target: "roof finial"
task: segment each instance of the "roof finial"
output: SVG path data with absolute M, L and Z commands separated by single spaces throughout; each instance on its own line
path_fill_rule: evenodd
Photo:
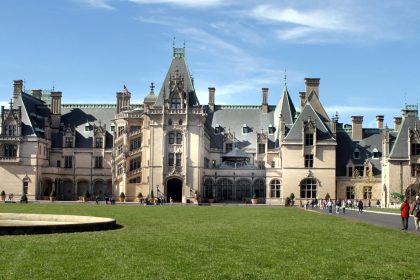
M 153 82 L 151 82 L 150 89 L 150 93 L 153 94 L 154 93 L 154 89 L 155 87 Z
M 10 99 L 10 103 L 9 101 L 10 106 L 10 110 L 12 110 L 13 104 L 13 99 Z
M 285 67 L 284 74 L 284 87 L 287 88 L 287 78 L 286 69 Z
M 52 91 L 55 91 L 55 80 L 53 80 L 52 83 Z
M 185 50 L 185 40 L 183 40 L 183 47 Z
M 173 48 L 175 48 L 175 44 L 176 38 L 174 35 L 173 40 Z

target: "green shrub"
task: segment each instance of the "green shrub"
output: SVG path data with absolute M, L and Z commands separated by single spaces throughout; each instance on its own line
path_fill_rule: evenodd
M 4 190 L 2 190 L 0 194 L 0 196 L 5 196 L 6 194 Z

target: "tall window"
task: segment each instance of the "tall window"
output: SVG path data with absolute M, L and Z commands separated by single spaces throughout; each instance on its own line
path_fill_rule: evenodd
M 70 137 L 65 137 L 65 148 L 69 148 L 73 147 L 73 138 L 72 136 Z
M 305 155 L 305 167 L 308 168 L 313 168 L 313 155 Z
M 96 156 L 95 159 L 95 168 L 103 168 L 103 157 L 101 156 Z
M 306 179 L 302 181 L 301 186 L 301 198 L 311 199 L 316 198 L 317 194 L 317 187 L 316 180 L 314 179 Z
M 346 199 L 354 199 L 355 197 L 355 187 L 353 186 L 347 186 L 346 189 Z
M 168 156 L 168 166 L 173 166 L 174 164 L 174 153 L 169 153 Z
M 233 144 L 231 143 L 225 143 L 225 152 L 227 153 L 231 151 L 232 151 L 233 147 Z
M 348 168 L 348 177 L 352 177 L 353 175 L 353 168 L 354 167 L 350 166 Z
M 261 143 L 259 143 L 258 146 L 258 153 L 261 153 L 259 154 L 264 153 L 265 153 L 265 144 Z
M 130 141 L 130 151 L 136 150 L 136 149 L 140 148 L 141 142 L 141 138 L 137 137 L 139 138 L 136 138 Z
M 177 133 L 176 136 L 176 144 L 181 144 L 182 142 L 182 134 L 181 133 Z
M 305 136 L 305 145 L 308 146 L 312 146 L 313 144 L 313 134 L 311 133 L 306 133 Z
M 280 181 L 276 179 L 275 179 L 270 182 L 271 196 L 273 198 L 280 198 L 280 194 L 281 188 Z
M 4 153 L 5 157 L 16 157 L 17 155 L 17 146 L 13 144 L 6 144 L 4 147 Z
M 179 98 L 172 98 L 171 101 L 171 109 L 181 109 L 181 99 Z
M 174 144 L 175 142 L 175 135 L 172 131 L 171 134 L 170 132 L 168 136 L 169 140 L 169 144 Z
M 168 121 L 168 125 L 172 125 L 173 123 L 172 119 L 169 119 Z
M 179 125 L 183 125 L 183 120 L 181 119 L 179 119 L 178 123 Z
M 254 183 L 254 192 L 257 196 L 257 197 L 261 198 L 265 198 L 266 197 L 266 193 L 265 182 L 263 180 L 259 179 L 256 179 Z
M 364 189 L 364 199 L 371 199 L 372 197 L 372 187 L 368 186 L 365 186 Z
M 181 166 L 181 161 L 182 159 L 181 160 L 182 156 L 181 158 L 182 154 L 180 153 L 176 153 L 176 166 Z
M 258 169 L 265 169 L 265 161 L 258 161 Z
M 117 148 L 117 153 L 118 155 L 122 154 L 124 150 L 123 145 L 119 145 Z
M 96 137 L 95 140 L 95 148 L 103 148 L 103 137 Z
M 125 127 L 123 126 L 118 126 L 118 136 L 121 136 L 124 132 L 125 134 Z
M 8 124 L 10 125 L 6 125 L 5 128 L 6 128 L 5 131 L 7 136 L 16 136 L 16 125 L 14 124 Z
M 129 166 L 129 170 L 131 171 L 139 169 L 141 166 L 141 159 L 140 157 L 136 157 L 136 158 L 130 160 Z
M 73 166 L 73 156 L 65 156 L 65 168 L 72 168 Z
M 420 155 L 420 143 L 412 143 L 411 146 L 411 155 Z

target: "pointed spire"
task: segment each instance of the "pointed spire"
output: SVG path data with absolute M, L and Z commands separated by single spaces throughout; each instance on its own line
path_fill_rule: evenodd
M 287 89 L 287 78 L 286 69 L 285 67 L 284 74 L 284 89 Z

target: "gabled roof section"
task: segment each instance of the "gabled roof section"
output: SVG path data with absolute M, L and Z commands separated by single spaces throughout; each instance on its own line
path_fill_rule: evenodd
M 307 102 L 309 102 L 317 113 L 318 113 L 321 119 L 325 122 L 329 122 L 331 121 L 321 103 L 318 96 L 315 91 L 312 91 L 307 98 Z
M 294 105 L 291 99 L 288 91 L 286 86 L 285 84 L 282 96 L 277 105 L 275 111 L 275 124 L 278 128 L 278 124 L 280 115 L 282 115 L 283 118 L 286 125 L 288 125 L 293 124 L 293 120 L 296 113 L 296 110 Z
M 171 78 L 181 78 L 183 81 L 184 91 L 188 96 L 189 102 L 188 106 L 198 106 L 200 105 L 197 97 L 195 91 L 192 79 L 187 65 L 185 61 L 185 48 L 175 48 L 174 46 L 173 58 L 170 66 L 163 83 L 159 94 L 156 101 L 155 106 L 162 107 L 164 104 L 165 99 L 169 98 L 170 90 L 170 86 L 169 88 Z
M 303 141 L 303 129 L 304 121 L 310 119 L 315 122 L 317 133 L 316 131 L 317 140 L 335 140 L 325 124 L 308 101 L 303 108 L 303 109 L 299 116 L 296 120 L 294 124 L 285 138 L 285 142 L 292 141 Z
M 22 134 L 25 136 L 30 136 L 45 137 L 45 119 L 49 117 L 50 111 L 45 102 L 38 99 L 26 93 L 22 92 L 19 100 L 18 98 L 16 106 L 22 106 Z
M 228 158 L 233 158 L 237 159 L 240 158 L 249 158 L 249 155 L 243 151 L 236 147 L 234 149 L 227 153 L 223 155 L 223 158 L 230 159 Z
M 403 117 L 402 123 L 400 126 L 397 137 L 390 153 L 390 159 L 409 159 L 409 144 L 408 146 L 409 138 L 409 129 L 416 129 L 414 128 L 420 129 L 420 123 L 416 113 L 408 113 L 408 115 Z

